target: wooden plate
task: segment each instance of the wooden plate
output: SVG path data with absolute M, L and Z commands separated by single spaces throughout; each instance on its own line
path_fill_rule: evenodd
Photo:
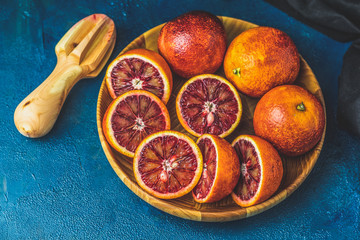
M 325 134 L 325 128 L 321 139 L 314 149 L 306 154 L 299 157 L 282 157 L 284 168 L 284 175 L 281 185 L 276 193 L 268 200 L 260 204 L 246 208 L 242 208 L 235 204 L 230 196 L 216 203 L 204 204 L 200 204 L 195 202 L 190 194 L 178 199 L 170 200 L 163 200 L 153 197 L 140 188 L 137 184 L 134 177 L 132 169 L 132 159 L 124 156 L 116 152 L 107 142 L 103 134 L 101 123 L 105 112 L 112 99 L 109 94 L 104 79 L 99 93 L 97 105 L 97 125 L 101 144 L 106 156 L 112 167 L 120 178 L 128 188 L 145 201 L 155 207 L 170 214 L 183 218 L 199 221 L 216 222 L 230 221 L 249 217 L 262 212 L 278 204 L 296 190 L 309 174 L 317 160 L 323 145 Z M 252 123 L 253 114 L 256 104 L 259 99 L 252 99 L 241 94 L 243 106 L 243 115 L 240 123 L 236 130 L 229 136 L 226 139 L 231 143 L 234 138 L 241 134 L 254 134 Z M 295 83 L 307 89 L 318 97 L 325 109 L 324 99 L 319 85 L 312 71 L 303 58 L 301 58 L 301 64 L 300 73 Z M 139 48 L 145 48 L 157 51 L 157 41 L 162 24 L 146 32 L 137 38 L 126 47 L 120 54 L 132 49 Z M 257 26 L 257 25 L 237 19 L 226 17 L 219 17 L 222 21 L 225 27 L 229 44 L 237 35 L 246 30 Z M 188 134 L 179 123 L 176 115 L 175 104 L 176 96 L 182 85 L 186 80 L 179 77 L 174 74 L 174 83 L 172 95 L 167 105 L 171 118 L 171 123 L 172 129 Z M 222 66 L 216 74 L 224 76 Z M 194 136 L 190 136 L 195 140 Z

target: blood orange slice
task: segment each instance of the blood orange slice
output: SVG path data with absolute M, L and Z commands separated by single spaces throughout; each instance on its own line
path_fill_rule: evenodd
M 116 98 L 109 106 L 104 116 L 103 122 L 102 124 L 105 137 L 111 146 L 118 151 L 126 156 L 133 157 L 136 149 L 142 140 L 151 133 L 170 129 L 170 117 L 165 105 L 160 99 L 153 94 L 144 90 L 132 90 Z
M 198 183 L 192 192 L 195 201 L 201 203 L 205 203 L 218 201 L 231 194 L 231 193 L 238 182 L 240 174 L 240 165 L 239 160 L 235 151 L 232 147 L 226 140 L 214 135 L 204 134 L 198 139 L 197 144 L 201 151 L 203 158 L 203 170 L 202 175 Z
M 171 199 L 180 197 L 190 192 L 197 183 L 200 178 L 202 170 L 203 162 L 202 156 L 200 150 L 194 141 L 183 133 L 172 131 L 162 131 L 153 134 L 144 139 L 136 150 L 133 165 L 134 174 L 137 182 L 147 192 L 156 197 L 164 199 Z
M 128 91 L 136 89 L 143 89 L 151 92 L 157 96 L 166 104 L 169 100 L 172 88 L 172 74 L 168 65 L 161 55 L 153 51 L 145 49 L 133 49 L 118 57 L 109 65 L 105 78 L 107 87 L 112 98 L 115 98 Z
M 182 126 L 190 133 L 195 136 L 199 137 L 203 134 L 207 133 L 224 137 L 228 136 L 237 126 L 239 124 L 242 112 L 242 105 L 240 97 L 236 89 L 225 79 L 219 76 L 211 74 L 202 74 L 194 77 L 188 80 L 183 86 L 178 94 L 176 101 L 176 109 L 178 118 Z
M 251 206 L 262 202 L 266 200 L 274 194 L 280 185 L 283 174 L 283 167 L 281 159 L 278 153 L 270 143 L 257 136 L 241 135 L 234 140 L 232 144 L 239 158 L 241 167 L 241 173 L 238 184 L 236 186 L 232 194 L 233 200 L 239 205 L 243 207 Z

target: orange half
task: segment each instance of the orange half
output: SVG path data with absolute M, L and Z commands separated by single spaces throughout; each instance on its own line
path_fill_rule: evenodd
M 109 144 L 117 151 L 129 157 L 133 157 L 137 147 L 144 138 L 149 135 L 156 132 L 170 129 L 170 117 L 167 108 L 161 100 L 153 94 L 144 90 L 132 90 L 118 97 L 111 102 L 104 116 L 102 125 L 104 134 Z
M 179 121 L 181 124 L 188 132 L 197 137 L 207 133 L 224 138 L 234 131 L 240 121 L 242 113 L 242 105 L 240 97 L 234 86 L 227 80 L 219 76 L 212 74 L 204 74 L 193 77 L 186 82 L 178 93 L 176 101 L 176 110 Z
M 202 172 L 203 164 L 203 160 L 201 152 L 199 148 L 193 140 L 186 135 L 182 133 L 174 131 L 162 131 L 150 135 L 141 142 L 135 153 L 133 164 L 134 175 L 136 180 L 140 187 L 153 196 L 163 199 L 171 199 L 183 196 L 191 191 L 199 181 Z
M 240 174 L 240 165 L 238 157 L 235 151 L 230 144 L 226 140 L 214 135 L 204 134 L 198 139 L 197 143 L 203 155 L 203 170 L 202 175 L 198 183 L 192 192 L 195 201 L 201 203 L 206 203 L 219 201 L 230 194 L 238 182 Z
M 167 63 L 161 55 L 153 51 L 145 49 L 133 49 L 119 56 L 109 64 L 105 77 L 106 85 L 112 98 L 115 98 L 120 95 L 131 90 L 145 90 L 151 92 L 161 99 L 166 104 L 170 97 L 172 89 L 173 80 L 171 71 Z
M 281 159 L 278 153 L 270 143 L 260 137 L 248 135 L 241 135 L 235 139 L 232 144 L 239 158 L 241 172 L 238 184 L 236 186 L 232 194 L 232 197 L 235 202 L 242 207 L 248 207 L 263 202 L 272 196 L 280 186 L 283 174 L 283 167 Z

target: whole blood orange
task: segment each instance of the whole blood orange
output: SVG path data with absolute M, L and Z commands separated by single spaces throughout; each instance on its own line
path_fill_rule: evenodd
M 172 131 L 162 131 L 150 135 L 141 142 L 135 153 L 133 164 L 133 169 L 135 178 L 140 187 L 153 196 L 164 199 L 171 199 L 180 197 L 190 192 L 195 186 L 199 180 L 201 175 L 203 164 L 203 159 L 200 150 L 194 141 L 183 133 Z
M 123 94 L 112 101 L 107 110 L 104 116 L 102 124 L 104 135 L 111 146 L 119 152 L 132 158 L 136 149 L 142 140 L 148 135 L 162 130 L 166 130 L 170 129 L 170 117 L 167 108 L 161 100 L 153 94 L 144 90 L 133 90 Z
M 204 134 L 198 139 L 197 144 L 201 151 L 203 158 L 203 170 L 202 175 L 198 183 L 192 192 L 194 198 L 196 202 L 203 203 L 215 202 L 220 200 L 229 195 L 233 190 L 239 179 L 240 173 L 240 163 L 236 153 L 232 147 L 226 140 L 214 135 Z
M 255 109 L 253 121 L 254 128 L 256 135 L 260 136 L 272 143 L 280 152 L 290 156 L 297 156 L 303 154 L 313 148 L 321 138 L 325 124 L 325 114 L 322 105 L 316 97 L 303 88 L 295 85 L 282 85 L 271 90 L 262 97 L 258 103 Z
M 263 202 L 273 195 L 279 187 L 283 176 L 283 167 L 281 159 L 275 148 L 268 142 L 260 137 L 248 135 L 241 135 L 233 141 L 232 145 L 238 155 L 240 162 L 241 173 L 238 183 L 234 189 L 232 197 L 235 202 L 242 207 L 248 207 Z
M 166 59 L 173 71 L 182 77 L 187 78 L 206 73 L 214 73 L 222 64 L 226 49 L 226 35 L 224 27 L 221 21 L 215 15 L 201 11 L 193 11 L 182 15 L 166 23 L 161 30 L 158 40 L 158 48 L 161 55 Z
M 203 134 L 207 133 L 219 136 L 223 138 L 229 135 L 238 125 L 240 121 L 242 113 L 242 105 L 240 97 L 234 86 L 225 79 L 219 76 L 211 74 L 203 74 L 192 78 L 187 81 L 180 90 L 176 99 L 176 110 L 178 118 L 182 126 L 190 133 L 195 136 L 199 137 Z
M 112 98 L 115 98 L 120 95 L 131 90 L 142 89 L 151 92 L 161 99 L 166 104 L 170 97 L 173 82 L 171 70 L 166 62 L 161 55 L 153 51 L 145 49 L 133 49 L 121 55 L 111 62 L 107 70 L 105 77 L 106 85 Z
M 268 27 L 256 27 L 243 32 L 234 39 L 229 46 L 224 59 L 224 70 L 227 78 L 243 93 L 252 97 L 260 97 L 275 86 L 286 84 L 290 84 L 294 82 L 298 74 L 300 67 L 299 55 L 296 46 L 287 34 L 277 29 Z

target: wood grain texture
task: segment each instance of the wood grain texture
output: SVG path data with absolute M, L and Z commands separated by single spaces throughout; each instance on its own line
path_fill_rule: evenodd
M 14 122 L 19 132 L 25 136 L 33 138 L 42 137 L 50 131 L 55 123 L 67 96 L 71 89 L 80 79 L 94 77 L 98 75 L 104 66 L 111 54 L 115 43 L 116 35 L 114 22 L 108 17 L 102 14 L 93 14 L 83 19 L 74 25 L 62 38 L 55 47 L 55 51 L 57 58 L 57 64 L 55 68 L 48 78 L 19 104 L 14 113 Z
M 190 194 L 178 199 L 170 200 L 163 200 L 155 198 L 148 194 L 138 186 L 133 175 L 132 168 L 132 159 L 126 157 L 118 153 L 108 145 L 103 134 L 101 124 L 105 111 L 112 100 L 105 85 L 105 81 L 103 81 L 98 97 L 97 110 L 97 124 L 100 141 L 106 156 L 113 169 L 124 183 L 130 189 L 138 196 L 153 206 L 167 213 L 183 218 L 197 221 L 216 222 L 222 222 L 240 219 L 252 216 L 260 213 L 276 205 L 285 199 L 297 189 L 310 173 L 314 166 L 318 158 L 322 148 L 325 136 L 325 129 L 319 143 L 309 152 L 304 155 L 297 157 L 289 157 L 281 156 L 284 168 L 284 175 L 280 186 L 276 193 L 268 200 L 260 204 L 245 208 L 239 207 L 229 196 L 218 202 L 205 204 L 200 204 L 195 202 Z M 230 142 L 241 134 L 254 134 L 252 123 L 253 115 L 256 104 L 259 99 L 250 98 L 240 93 L 243 106 L 243 115 L 240 124 L 231 135 L 225 139 Z M 301 64 L 300 73 L 295 83 L 307 89 L 314 94 L 321 102 L 325 111 L 325 105 L 323 96 L 319 85 L 312 71 L 304 59 L 301 57 Z M 120 54 L 135 48 L 145 48 L 157 51 L 157 38 L 162 25 L 159 25 L 140 36 L 128 45 Z M 174 74 L 174 85 L 172 94 L 167 105 L 171 119 L 171 123 L 172 129 L 185 133 L 195 140 L 197 140 L 185 131 L 180 124 L 176 116 L 175 101 L 176 96 L 181 87 L 186 80 Z M 226 17 L 219 17 L 224 24 L 227 35 L 227 39 L 228 45 L 239 34 L 243 31 L 258 25 L 237 19 Z M 224 73 L 222 67 L 215 73 L 224 77 Z

